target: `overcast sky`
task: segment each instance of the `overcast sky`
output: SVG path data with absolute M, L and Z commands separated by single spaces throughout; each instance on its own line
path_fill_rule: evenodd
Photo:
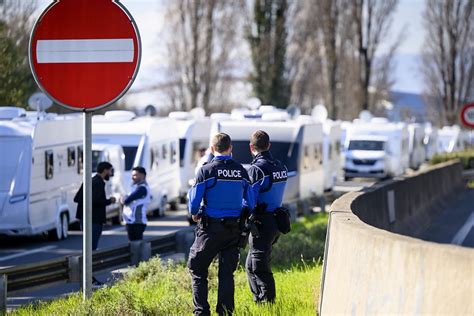
M 422 13 L 424 9 L 425 0 L 400 0 L 399 5 L 395 14 L 391 38 L 395 38 L 401 30 L 405 27 L 404 40 L 399 48 L 396 57 L 396 61 L 397 67 L 394 75 L 396 80 L 394 90 L 409 92 L 420 93 L 422 89 L 422 83 L 418 71 L 420 53 L 423 43 L 424 34 L 421 19 Z M 144 87 L 152 84 L 158 80 L 163 79 L 162 69 L 166 52 L 165 48 L 160 40 L 160 33 L 164 26 L 163 16 L 167 2 L 173 0 L 122 0 L 121 2 L 126 6 L 133 16 L 137 23 L 142 37 L 142 62 L 140 72 L 132 88 Z M 52 0 L 39 0 L 39 12 L 41 12 Z M 382 54 L 387 50 L 388 46 L 382 46 L 379 53 Z

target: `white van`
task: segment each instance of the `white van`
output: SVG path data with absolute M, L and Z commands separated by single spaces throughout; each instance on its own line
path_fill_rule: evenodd
M 179 139 L 179 155 L 180 177 L 180 197 L 183 202 L 185 201 L 187 193 L 190 187 L 190 180 L 195 179 L 195 170 L 199 161 L 209 147 L 209 139 L 211 127 L 211 120 L 207 117 L 195 117 L 189 112 L 172 112 L 168 115 L 171 119 L 175 120 Z
M 260 129 L 268 133 L 271 141 L 271 151 L 275 158 L 287 166 L 289 176 L 284 198 L 284 203 L 292 203 L 312 197 L 322 195 L 324 190 L 323 170 L 322 163 L 323 133 L 321 124 L 313 122 L 305 122 L 294 120 L 289 120 L 286 112 L 270 112 L 262 114 L 261 119 L 247 119 L 223 121 L 213 125 L 216 129 L 210 133 L 223 132 L 229 134 L 232 139 L 233 149 L 233 158 L 247 167 L 253 159 L 249 149 L 249 140 L 252 133 Z
M 92 169 L 94 174 L 96 170 L 98 163 L 105 161 L 109 162 L 113 165 L 114 171 L 114 176 L 110 178 L 110 180 L 106 182 L 105 189 L 107 198 L 113 196 L 116 198 L 117 202 L 106 207 L 106 218 L 111 220 L 116 224 L 120 224 L 122 220 L 122 209 L 120 203 L 118 202 L 120 197 L 126 194 L 128 190 L 126 186 L 129 180 L 125 178 L 125 156 L 122 147 L 118 145 L 92 143 Z
M 123 184 L 128 194 L 132 183 L 131 178 L 132 167 L 141 166 L 147 170 L 147 181 L 152 192 L 152 201 L 149 208 L 156 215 L 163 216 L 168 203 L 175 207 L 179 196 L 179 143 L 174 120 L 168 118 L 136 117 L 132 112 L 124 111 L 110 111 L 101 116 L 95 116 L 92 125 L 92 139 L 94 144 L 121 145 L 125 158 L 125 166 L 123 174 Z
M 406 124 L 401 123 L 377 122 L 354 122 L 347 130 L 345 142 L 345 153 L 344 176 L 346 181 L 352 178 L 357 177 L 384 178 L 402 175 L 409 166 L 409 135 Z
M 0 234 L 13 235 L 32 235 L 44 232 L 48 232 L 51 239 L 58 240 L 68 238 L 68 225 L 75 220 L 77 205 L 72 201 L 82 182 L 82 128 L 82 122 L 81 115 L 59 115 L 42 113 L 36 114 L 27 114 L 23 109 L 0 107 L 0 147 L 2 151 L 0 158 Z

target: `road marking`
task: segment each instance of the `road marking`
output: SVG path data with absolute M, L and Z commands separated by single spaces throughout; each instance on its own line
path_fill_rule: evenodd
M 83 39 L 61 40 L 38 40 L 36 50 L 38 64 L 45 63 L 104 63 L 123 62 L 121 63 L 133 62 L 134 58 L 134 46 L 133 39 Z
M 44 247 L 35 249 L 30 251 L 26 251 L 21 253 L 11 255 L 3 257 L 0 258 L 0 261 L 5 261 L 16 258 L 29 255 L 40 252 L 53 249 L 59 247 L 57 246 L 46 246 Z
M 452 244 L 461 245 L 463 243 L 470 231 L 474 226 L 474 212 L 473 212 L 461 228 L 456 234 L 452 240 L 451 242 Z

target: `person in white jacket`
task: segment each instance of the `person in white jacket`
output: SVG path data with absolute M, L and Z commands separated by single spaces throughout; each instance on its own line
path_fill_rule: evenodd
M 151 196 L 149 187 L 146 181 L 146 170 L 142 167 L 136 167 L 132 169 L 132 178 L 133 184 L 129 195 L 121 199 L 121 201 L 124 207 L 123 212 L 123 216 L 126 226 L 128 237 L 130 241 L 143 240 L 143 234 L 146 228 L 147 222 L 147 208 L 151 201 Z

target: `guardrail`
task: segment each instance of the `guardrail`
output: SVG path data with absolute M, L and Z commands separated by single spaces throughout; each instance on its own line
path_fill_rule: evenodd
M 0 314 L 6 310 L 8 295 L 39 289 L 65 283 L 81 282 L 82 274 L 82 255 L 71 255 L 64 257 L 50 260 L 42 262 L 12 267 L 4 269 L 0 269 Z M 182 243 L 188 243 L 192 238 L 184 238 L 182 237 L 193 233 L 190 229 L 184 229 L 171 234 L 141 241 L 131 243 L 127 245 L 99 250 L 93 253 L 93 272 L 107 271 L 111 269 L 131 265 L 135 265 L 142 260 L 146 260 L 157 254 L 170 253 L 185 249 L 187 247 Z
M 465 184 L 461 177 L 462 165 L 451 162 L 447 162 L 401 179 L 380 183 L 362 191 L 349 193 L 334 202 L 331 207 L 326 243 L 319 309 L 320 315 L 359 314 L 369 315 L 394 314 L 473 315 L 474 307 L 473 297 L 474 289 L 472 281 L 474 256 L 474 250 L 467 248 L 430 242 L 414 238 L 419 234 L 418 228 L 436 217 L 436 207 L 450 198 L 455 190 L 465 190 Z

